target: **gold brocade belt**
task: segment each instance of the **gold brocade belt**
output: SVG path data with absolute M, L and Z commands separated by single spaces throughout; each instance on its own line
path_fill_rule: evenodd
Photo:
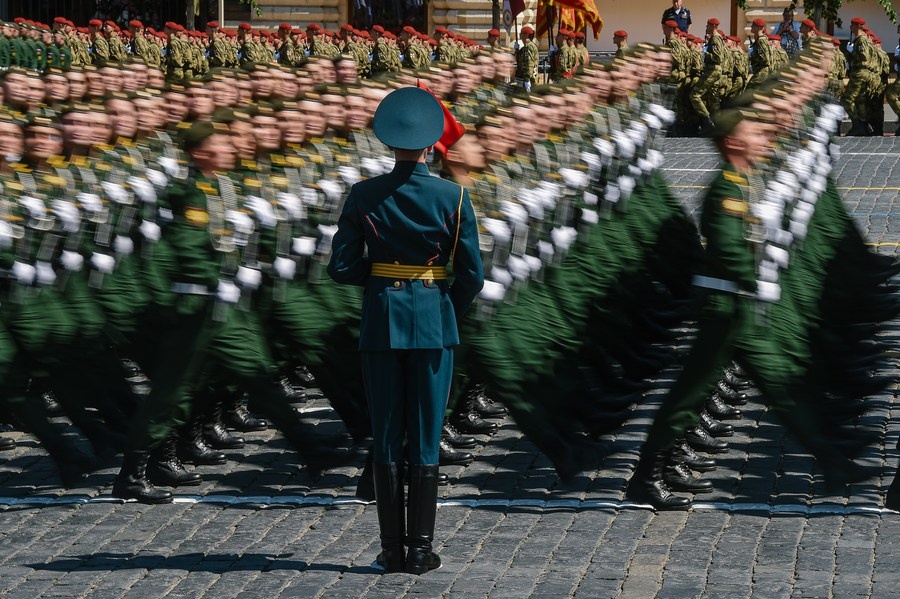
M 385 263 L 373 263 L 371 266 L 371 276 L 394 279 L 415 280 L 426 280 L 447 279 L 446 266 L 404 265 Z

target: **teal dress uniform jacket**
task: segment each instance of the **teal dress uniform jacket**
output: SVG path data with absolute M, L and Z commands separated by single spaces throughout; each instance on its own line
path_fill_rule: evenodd
M 456 323 L 483 287 L 483 275 L 475 216 L 467 192 L 456 184 L 431 176 L 425 163 L 399 162 L 390 173 L 358 183 L 352 189 L 339 222 L 339 229 L 334 238 L 329 273 L 336 282 L 365 286 L 360 335 L 360 350 L 415 349 L 432 349 L 455 346 L 460 342 Z M 453 282 L 449 285 L 447 280 L 402 280 L 369 276 L 372 263 L 431 266 L 448 265 L 459 225 L 459 234 L 453 266 Z
M 453 372 L 453 347 L 460 342 L 457 322 L 484 285 L 474 211 L 464 188 L 430 175 L 424 163 L 398 162 L 392 172 L 357 184 L 352 188 L 335 234 L 329 272 L 335 282 L 365 286 L 360 332 L 360 347 L 364 381 L 372 419 L 375 463 L 381 464 L 396 463 L 406 457 L 410 464 L 438 464 L 440 434 Z M 373 276 L 372 264 L 438 269 L 450 263 L 453 254 L 453 283 L 441 278 Z

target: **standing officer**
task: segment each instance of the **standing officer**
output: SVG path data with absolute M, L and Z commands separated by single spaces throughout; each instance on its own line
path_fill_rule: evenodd
M 453 349 L 459 342 L 457 323 L 481 289 L 484 281 L 475 216 L 465 188 L 431 176 L 424 158 L 443 134 L 444 118 L 440 103 L 429 92 L 411 87 L 394 90 L 379 105 L 372 124 L 377 138 L 394 151 L 396 163 L 392 172 L 353 185 L 339 221 L 328 272 L 336 282 L 366 287 L 360 329 L 360 347 L 374 438 L 374 480 L 382 549 L 374 564 L 387 572 L 402 571 L 418 574 L 440 567 L 440 559 L 432 550 L 437 495 L 439 439 L 453 371 Z M 405 438 L 410 477 L 406 537 L 408 552 L 404 561 L 403 489 L 400 472 Z M 448 282 L 448 265 L 452 269 L 453 283 Z
M 625 53 L 628 49 L 627 39 L 628 35 L 626 31 L 622 30 L 616 30 L 613 35 L 613 41 L 617 48 L 615 55 L 615 58 L 624 58 Z
M 692 23 L 690 10 L 683 7 L 683 0 L 672 0 L 672 7 L 665 10 L 662 16 L 661 24 L 665 25 L 666 21 L 672 20 L 676 23 L 679 30 L 684 33 L 689 33 L 689 28 Z

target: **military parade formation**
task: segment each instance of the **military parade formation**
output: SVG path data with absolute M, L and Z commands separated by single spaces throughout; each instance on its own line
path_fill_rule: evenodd
M 830 178 L 836 150 L 829 142 L 847 111 L 853 136 L 882 133 L 884 96 L 897 110 L 898 82 L 888 83 L 890 61 L 861 19 L 854 19 L 849 56 L 807 21 L 770 40 L 765 22 L 752 22 L 749 51 L 709 18 L 704 39 L 687 34 L 691 16 L 676 0 L 662 21 L 665 44 L 627 46 L 627 32 L 616 31 L 621 52 L 610 62 L 591 61 L 581 33 L 561 30 L 549 59 L 551 83 L 542 83 L 534 29 L 522 27 L 516 49 L 501 49 L 494 29 L 483 46 L 440 26 L 431 37 L 407 26 L 398 31 L 280 27 L 272 34 L 245 23 L 231 31 L 212 21 L 202 33 L 168 22 L 164 32 L 94 20 L 83 30 L 61 16 L 49 27 L 17 19 L 0 27 L 3 110 L 0 114 L 0 258 L 0 397 L 11 424 L 35 436 L 55 461 L 65 487 L 78 486 L 85 474 L 121 459 L 112 495 L 154 504 L 172 501 L 171 487 L 200 484 L 202 470 L 184 466 L 221 464 L 245 443 L 240 433 L 274 426 L 284 435 L 314 478 L 330 467 L 359 461 L 373 434 L 359 354 L 361 289 L 335 285 L 327 271 L 339 222 L 352 186 L 393 170 L 394 155 L 371 130 L 381 100 L 397 89 L 420 86 L 444 102 L 447 124 L 427 168 L 468 189 L 476 218 L 485 285 L 460 325 L 452 388 L 441 427 L 439 463 L 465 465 L 507 412 L 565 479 L 598 467 L 603 436 L 621 426 L 653 376 L 677 359 L 664 347 L 688 321 L 697 321 L 698 335 L 678 382 L 664 401 L 628 490 L 628 498 L 662 509 L 688 508 L 691 501 L 672 492 L 707 492 L 715 454 L 724 453 L 750 386 L 755 386 L 821 464 L 831 490 L 869 475 L 852 461 L 872 437 L 852 424 L 866 409 L 865 397 L 892 383 L 889 376 L 869 376 L 885 367 L 883 345 L 872 340 L 879 325 L 897 315 L 886 281 L 899 267 L 866 249 Z M 712 136 L 725 165 L 706 196 L 699 232 L 659 173 L 665 135 Z M 291 380 L 321 389 L 353 439 L 322 437 L 291 405 L 304 399 Z M 90 444 L 89 455 L 53 419 L 62 413 Z M 374 498 L 371 454 L 357 490 L 360 498 Z M 409 273 L 387 263 L 380 273 L 401 289 Z M 893 484 L 886 504 L 900 508 L 900 488 Z

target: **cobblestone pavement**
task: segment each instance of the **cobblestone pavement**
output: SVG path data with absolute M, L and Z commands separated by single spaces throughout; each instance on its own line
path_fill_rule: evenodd
M 861 424 L 884 433 L 882 442 L 865 451 L 862 462 L 880 468 L 882 477 L 849 487 L 841 495 L 827 495 L 814 462 L 761 404 L 752 400 L 715 472 L 708 474 L 715 488 L 687 513 L 657 513 L 623 501 L 624 488 L 658 399 L 676 373 L 663 373 L 626 424 L 608 439 L 609 453 L 596 470 L 561 486 L 551 466 L 508 420 L 468 467 L 445 468 L 452 483 L 443 489 L 435 538 L 445 567 L 418 578 L 403 574 L 377 576 L 369 566 L 378 548 L 376 510 L 352 498 L 359 467 L 336 468 L 313 486 L 282 439 L 271 431 L 247 434 L 248 443 L 226 466 L 200 468 L 205 481 L 171 505 L 153 506 L 117 502 L 108 497 L 115 467 L 91 475 L 83 488 L 62 492 L 48 458 L 30 437 L 13 434 L 20 447 L 0 456 L 0 596 L 9 598 L 60 597 L 373 597 L 484 597 L 517 599 L 527 597 L 649 598 L 716 597 L 896 597 L 900 583 L 900 515 L 882 509 L 883 495 L 895 472 L 900 421 L 893 417 L 896 387 L 871 398 L 871 410 Z M 837 182 L 853 214 L 879 252 L 894 254 L 900 241 L 900 149 L 893 138 L 843 140 Z M 701 140 L 668 140 L 666 176 L 690 208 L 695 206 L 718 161 L 708 144 Z M 338 432 L 339 426 L 324 400 L 315 400 L 303 405 L 324 432 Z M 883 336 L 898 335 L 896 327 L 884 327 Z

